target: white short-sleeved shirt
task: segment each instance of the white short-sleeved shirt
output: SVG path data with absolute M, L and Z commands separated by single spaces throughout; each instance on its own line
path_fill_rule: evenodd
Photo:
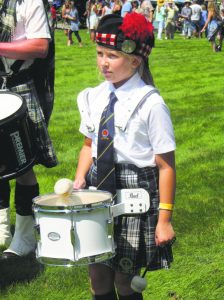
M 20 41 L 28 39 L 43 38 L 51 39 L 47 18 L 42 0 L 23 0 L 20 5 L 17 1 L 16 8 L 16 14 L 17 22 L 14 34 L 12 40 L 15 41 Z M 33 63 L 33 59 L 25 61 L 20 69 L 25 69 L 29 67 Z M 11 59 L 6 59 L 9 66 L 13 64 L 15 60 Z
M 192 4 L 190 7 L 192 10 L 191 20 L 194 21 L 199 21 L 200 19 L 202 9 L 200 5 L 195 3 L 196 4 Z
M 17 22 L 14 35 L 12 40 L 21 40 L 37 38 L 46 38 L 50 39 L 51 38 L 48 25 L 45 11 L 42 0 L 37 0 L 33 1 L 27 0 L 23 0 L 20 5 L 17 1 L 16 12 Z
M 88 96 L 87 98 L 85 90 L 79 94 L 78 99 L 79 111 L 83 110 L 83 102 L 86 102 L 86 109 L 89 113 L 90 118 L 94 128 L 93 132 L 88 132 L 87 119 L 81 114 L 80 132 L 92 140 L 92 157 L 97 157 L 97 144 L 99 124 L 102 112 L 109 101 L 109 94 L 113 91 L 119 100 L 115 104 L 114 112 L 115 120 L 114 153 L 114 158 L 116 163 L 132 163 L 139 167 L 155 166 L 155 154 L 160 154 L 172 151 L 176 148 L 173 128 L 169 111 L 161 96 L 157 93 L 153 94 L 143 102 L 133 114 L 127 123 L 124 131 L 120 125 L 125 118 L 128 111 L 132 109 L 133 104 L 137 98 L 142 98 L 142 91 L 146 86 L 137 72 L 135 75 L 119 88 L 115 89 L 113 85 L 107 81 L 94 88 L 88 90 Z

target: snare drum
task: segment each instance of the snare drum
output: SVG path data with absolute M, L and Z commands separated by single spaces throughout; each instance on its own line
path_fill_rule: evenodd
M 41 196 L 35 198 L 33 208 L 34 210 L 37 245 L 36 256 L 41 263 L 49 265 L 62 266 L 82 265 L 100 262 L 107 260 L 115 255 L 115 250 L 113 234 L 113 227 L 114 223 L 110 208 L 112 204 L 112 198 L 110 193 L 94 190 L 78 190 L 73 192 L 70 197 L 65 197 L 54 194 L 50 194 Z
M 30 125 L 28 119 L 28 114 L 26 105 L 23 99 L 19 95 L 9 92 L 0 92 L 0 161 L 0 179 L 9 179 L 17 177 L 21 175 L 25 172 L 32 167 L 35 161 L 35 148 L 32 137 Z

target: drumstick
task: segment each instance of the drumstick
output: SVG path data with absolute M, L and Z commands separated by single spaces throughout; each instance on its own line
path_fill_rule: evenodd
M 73 181 L 69 179 L 65 178 L 61 178 L 63 179 L 59 179 L 55 184 L 54 188 L 54 192 L 59 195 L 66 196 L 70 196 L 72 192 L 73 188 Z

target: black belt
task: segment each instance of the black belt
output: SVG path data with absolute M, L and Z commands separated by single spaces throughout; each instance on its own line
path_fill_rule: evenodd
M 0 90 L 3 85 L 5 80 L 6 88 L 10 88 L 15 86 L 20 85 L 25 83 L 31 79 L 31 75 L 29 70 L 24 70 L 16 74 L 14 74 L 10 76 L 1 76 L 0 79 Z

